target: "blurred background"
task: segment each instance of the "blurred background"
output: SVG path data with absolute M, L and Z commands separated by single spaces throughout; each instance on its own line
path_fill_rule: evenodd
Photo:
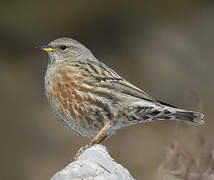
M 176 0 L 172 1 L 164 0 L 160 1 L 150 0 L 115 1 L 111 0 L 105 1 L 60 1 L 56 3 L 52 1 L 22 1 L 11 1 L 1 0 L 0 13 L 0 120 L 0 159 L 1 179 L 31 180 L 48 179 L 56 172 L 65 167 L 79 148 L 87 143 L 88 139 L 78 136 L 62 127 L 57 121 L 50 109 L 44 93 L 44 79 L 47 63 L 47 55 L 34 47 L 38 45 L 44 45 L 59 37 L 71 37 L 81 42 L 91 50 L 96 57 L 111 67 L 126 79 L 146 91 L 154 97 L 180 107 L 192 110 L 204 111 L 206 124 L 202 127 L 190 124 L 185 124 L 174 121 L 166 121 L 135 125 L 121 130 L 104 144 L 109 150 L 113 158 L 127 168 L 136 179 L 158 180 L 162 178 L 158 170 L 164 161 L 164 149 L 169 146 L 171 142 L 178 142 L 187 148 L 192 157 L 209 157 L 214 146 L 213 135 L 214 121 L 213 123 L 214 89 L 213 77 L 214 59 L 214 3 L 210 0 Z M 202 162 L 203 168 L 207 167 L 206 161 Z

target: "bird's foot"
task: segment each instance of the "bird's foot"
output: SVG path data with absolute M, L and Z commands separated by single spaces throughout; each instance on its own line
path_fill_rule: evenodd
M 86 145 L 80 148 L 73 158 L 75 160 L 77 160 L 80 155 L 87 149 L 91 147 L 92 147 L 93 143 L 91 142 Z

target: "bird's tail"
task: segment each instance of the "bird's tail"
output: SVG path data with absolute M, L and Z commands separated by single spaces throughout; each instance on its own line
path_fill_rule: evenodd
M 181 109 L 173 108 L 166 106 L 163 111 L 164 112 L 155 118 L 158 120 L 169 119 L 176 120 L 180 120 L 188 122 L 196 123 L 200 125 L 202 125 L 206 123 L 203 121 L 204 115 L 203 113 L 191 111 Z
M 182 121 L 195 123 L 201 125 L 205 124 L 204 123 L 203 118 L 204 117 L 203 113 L 185 110 L 176 108 L 165 103 L 165 104 L 156 105 L 154 104 L 142 102 L 139 102 L 135 104 L 135 110 L 133 114 L 130 118 L 129 121 L 132 125 L 133 123 L 146 122 L 150 122 L 154 120 L 182 120 Z

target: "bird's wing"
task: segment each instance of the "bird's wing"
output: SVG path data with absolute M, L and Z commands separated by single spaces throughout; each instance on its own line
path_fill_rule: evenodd
M 130 83 L 124 80 L 125 81 L 118 81 L 112 82 L 113 86 L 117 87 L 116 88 L 121 90 L 121 92 L 125 93 L 138 98 L 152 102 L 158 105 L 162 105 L 171 107 L 176 108 L 176 107 L 167 103 L 155 99 L 142 90 L 136 87 Z
M 125 80 L 121 80 L 123 81 L 113 81 L 112 84 L 115 88 L 121 91 L 121 92 L 132 96 L 138 98 L 145 100 L 152 101 L 150 102 L 158 103 L 157 101 L 145 92 L 142 90 L 136 87 L 130 83 Z
M 94 67 L 92 68 L 97 69 L 96 71 L 100 70 L 100 73 L 94 75 L 96 80 L 97 80 L 102 84 L 106 86 L 109 86 L 109 88 L 113 88 L 118 90 L 123 93 L 127 94 L 131 96 L 145 100 L 156 103 L 156 104 L 160 104 L 160 103 L 145 92 L 142 90 L 136 87 L 127 81 L 125 80 L 110 68 L 104 64 L 103 63 L 91 61 L 90 64 Z

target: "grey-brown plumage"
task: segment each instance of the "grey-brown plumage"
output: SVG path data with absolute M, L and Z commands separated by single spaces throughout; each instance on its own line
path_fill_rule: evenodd
M 80 43 L 70 38 L 60 38 L 41 48 L 49 53 L 49 61 L 45 79 L 45 89 L 47 97 L 54 112 L 58 119 L 63 122 L 66 127 L 73 130 L 80 135 L 92 138 L 91 144 L 100 142 L 115 133 L 117 129 L 141 122 L 150 122 L 154 120 L 182 120 L 187 122 L 191 122 L 199 124 L 203 124 L 203 114 L 196 112 L 179 109 L 156 100 L 146 93 L 125 80 L 110 68 L 96 59 L 92 53 L 84 46 Z

